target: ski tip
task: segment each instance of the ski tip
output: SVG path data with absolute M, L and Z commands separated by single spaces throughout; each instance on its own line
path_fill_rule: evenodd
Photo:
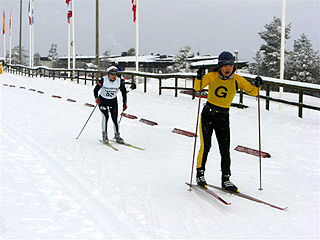
M 274 206 L 274 208 L 284 211 L 287 211 L 288 207 L 280 207 Z

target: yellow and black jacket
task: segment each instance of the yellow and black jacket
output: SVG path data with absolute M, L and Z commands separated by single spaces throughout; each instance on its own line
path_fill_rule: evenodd
M 208 93 L 208 99 L 207 97 L 208 102 L 219 107 L 225 108 L 229 108 L 231 104 L 238 89 L 244 90 L 247 94 L 254 96 L 258 96 L 259 88 L 249 83 L 246 79 L 241 76 L 234 73 L 229 79 L 225 80 L 221 79 L 218 72 L 211 72 L 203 76 L 202 81 L 202 89 L 209 86 Z M 197 91 L 200 91 L 201 80 L 198 80 L 196 77 L 194 85 L 194 89 Z

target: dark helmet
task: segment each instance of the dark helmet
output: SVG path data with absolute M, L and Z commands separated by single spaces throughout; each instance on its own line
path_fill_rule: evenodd
M 231 53 L 227 51 L 224 51 L 219 55 L 218 60 L 218 65 L 220 68 L 227 65 L 234 65 L 234 58 L 232 54 L 233 53 Z

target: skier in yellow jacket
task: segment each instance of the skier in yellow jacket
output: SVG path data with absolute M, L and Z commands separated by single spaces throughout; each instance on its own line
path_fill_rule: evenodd
M 200 136 L 201 144 L 197 160 L 197 171 L 196 180 L 198 185 L 207 189 L 207 184 L 204 175 L 207 158 L 211 145 L 211 139 L 214 129 L 219 147 L 221 158 L 222 184 L 222 188 L 234 192 L 239 192 L 237 187 L 229 180 L 231 173 L 230 164 L 231 166 L 230 151 L 230 135 L 229 112 L 229 108 L 238 89 L 241 89 L 250 95 L 257 96 L 263 83 L 261 77 L 256 77 L 255 86 L 251 85 L 247 80 L 239 75 L 235 74 L 234 61 L 233 55 L 229 52 L 223 51 L 218 58 L 219 72 L 210 72 L 205 75 L 205 68 L 201 67 L 197 72 L 197 78 L 195 79 L 194 88 L 197 92 L 209 85 L 207 102 L 202 111 L 200 121 Z

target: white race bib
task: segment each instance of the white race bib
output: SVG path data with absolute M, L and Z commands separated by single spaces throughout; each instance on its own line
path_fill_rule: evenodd
M 116 98 L 119 91 L 120 86 L 121 82 L 121 79 L 117 77 L 115 81 L 110 81 L 110 80 L 106 75 L 104 78 L 103 85 L 100 91 L 100 95 L 105 98 L 108 99 L 112 99 Z

